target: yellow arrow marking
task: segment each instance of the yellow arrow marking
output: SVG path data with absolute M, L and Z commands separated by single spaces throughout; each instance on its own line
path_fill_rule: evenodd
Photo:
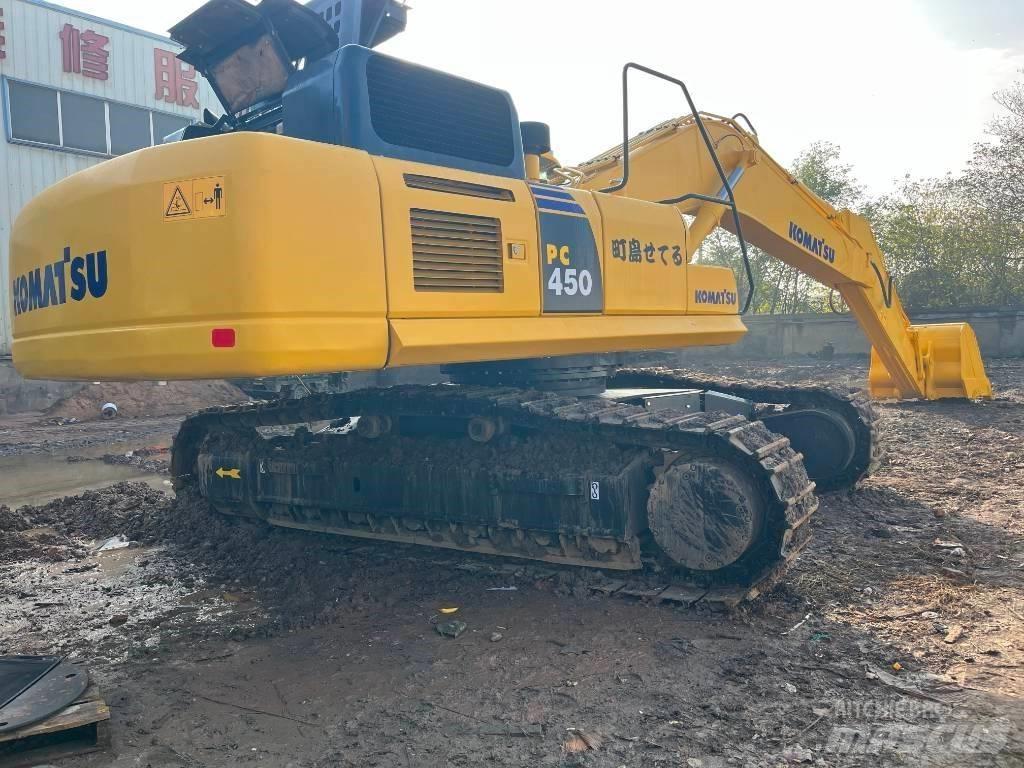
M 241 480 L 240 468 L 227 469 L 223 468 L 219 468 L 216 472 L 217 476 L 223 479 L 229 477 L 236 480 Z

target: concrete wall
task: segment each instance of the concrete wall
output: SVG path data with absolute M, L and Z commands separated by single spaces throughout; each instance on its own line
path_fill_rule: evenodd
M 829 341 L 834 346 L 836 354 L 868 355 L 871 347 L 855 319 L 848 314 L 807 315 L 753 315 L 743 318 L 750 332 L 736 345 L 688 350 L 687 358 L 705 355 L 734 358 L 775 358 L 816 353 Z M 914 313 L 911 318 L 913 322 L 924 324 L 968 321 L 976 333 L 983 357 L 1024 357 L 1024 308 L 1006 308 Z

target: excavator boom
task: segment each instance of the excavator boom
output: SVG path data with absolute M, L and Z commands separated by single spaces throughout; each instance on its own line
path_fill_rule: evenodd
M 667 121 L 580 166 L 579 188 L 659 202 L 672 202 L 692 220 L 687 229 L 687 257 L 692 260 L 703 241 L 718 225 L 736 233 L 780 260 L 840 293 L 872 345 L 870 384 L 872 395 L 881 398 L 976 398 L 992 396 L 975 336 L 968 324 L 913 325 L 907 317 L 868 221 L 850 210 L 838 210 L 812 192 L 762 149 L 755 133 L 734 119 L 702 113 Z M 707 150 L 702 133 L 709 138 L 717 159 Z M 736 216 L 729 215 L 731 198 L 735 200 Z

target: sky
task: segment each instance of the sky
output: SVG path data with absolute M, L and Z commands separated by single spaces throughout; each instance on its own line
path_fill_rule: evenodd
M 973 142 L 985 139 L 985 126 L 999 111 L 991 95 L 1024 75 L 1024 4 L 1015 0 L 862 0 L 856 4 L 814 0 L 729 0 L 450 0 L 412 0 L 407 31 L 381 46 L 383 52 L 505 89 L 513 95 L 521 119 L 549 122 L 556 156 L 565 164 L 583 161 L 621 141 L 621 67 L 631 60 L 685 80 L 700 109 L 720 114 L 747 113 L 758 130 L 763 149 L 787 166 L 804 147 L 819 139 L 835 142 L 871 195 L 886 193 L 902 176 L 936 176 L 959 170 L 969 158 Z M 199 0 L 61 0 L 64 5 L 160 33 L 203 3 Z M 638 80 L 631 87 L 632 133 L 688 110 L 674 85 Z

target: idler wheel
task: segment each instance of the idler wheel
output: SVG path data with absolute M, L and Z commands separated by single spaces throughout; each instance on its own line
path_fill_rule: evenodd
M 826 491 L 842 488 L 848 484 L 848 471 L 857 453 L 857 439 L 850 425 L 840 415 L 824 409 L 789 409 L 777 414 L 761 417 L 768 429 L 789 438 L 793 449 L 803 455 L 803 463 L 809 478 L 815 482 L 819 490 Z
M 752 479 L 727 461 L 715 457 L 679 459 L 667 467 L 652 487 L 648 502 L 648 524 L 654 539 L 666 555 L 678 565 L 693 570 L 714 571 L 735 563 L 759 541 L 763 526 L 763 502 Z

